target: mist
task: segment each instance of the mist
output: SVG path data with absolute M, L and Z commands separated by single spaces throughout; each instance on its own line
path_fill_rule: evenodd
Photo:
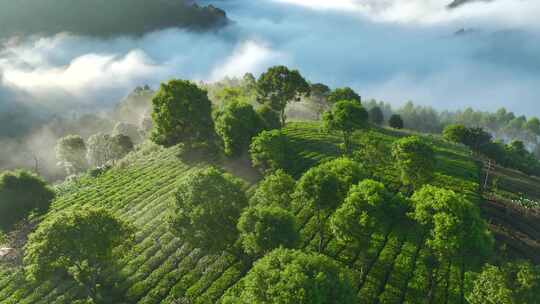
M 454 110 L 469 106 L 477 109 L 491 111 L 503 106 L 519 114 L 540 116 L 540 20 L 540 4 L 536 1 L 499 0 L 467 4 L 450 10 L 446 0 L 338 0 L 330 1 L 308 0 L 217 0 L 199 2 L 204 5 L 212 4 L 225 10 L 231 22 L 228 26 L 214 31 L 196 32 L 174 28 L 133 36 L 117 36 L 102 38 L 61 33 L 50 36 L 31 36 L 6 40 L 0 48 L 0 113 L 18 106 L 26 115 L 22 123 L 31 126 L 35 121 L 56 115 L 69 116 L 78 113 L 108 111 L 137 86 L 147 84 L 156 89 L 160 82 L 173 78 L 181 78 L 199 81 L 215 81 L 225 77 L 241 76 L 248 71 L 257 75 L 272 65 L 282 64 L 299 69 L 311 82 L 322 82 L 333 87 L 352 86 L 366 99 L 374 98 L 398 106 L 410 100 L 442 110 Z M 48 132 L 42 124 L 25 135 L 29 142 Z

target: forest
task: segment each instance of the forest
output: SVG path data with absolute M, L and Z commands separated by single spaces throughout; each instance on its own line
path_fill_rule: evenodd
M 410 102 L 398 110 L 383 102 L 362 99 L 361 94 L 348 87 L 334 88 L 307 80 L 300 71 L 282 65 L 270 67 L 257 78 L 252 74 L 211 83 L 177 79 L 164 82 L 155 91 L 148 86 L 138 87 L 108 114 L 55 119 L 57 139 L 53 148 L 57 175 L 43 179 L 37 159 L 35 169 L 2 171 L 0 180 L 0 303 L 321 303 L 540 303 L 540 161 L 538 157 L 539 119 L 518 116 L 503 108 L 494 113 L 474 111 L 440 112 Z

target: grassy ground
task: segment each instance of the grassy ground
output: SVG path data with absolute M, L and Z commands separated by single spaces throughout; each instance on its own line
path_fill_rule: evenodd
M 136 244 L 121 262 L 122 268 L 116 291 L 126 295 L 130 303 L 172 303 L 183 298 L 191 299 L 191 303 L 216 303 L 228 289 L 238 283 L 247 270 L 239 262 L 228 256 L 209 256 L 174 237 L 168 230 L 166 216 L 173 202 L 176 185 L 185 173 L 207 164 L 192 162 L 188 164 L 179 158 L 180 148 L 148 148 L 133 154 L 119 166 L 96 178 L 87 177 L 75 182 L 66 183 L 60 187 L 60 195 L 53 204 L 51 213 L 83 206 L 98 206 L 107 208 L 137 226 Z M 341 245 L 331 238 L 325 245 L 325 254 L 337 260 L 355 272 L 359 303 L 430 303 L 425 295 L 429 288 L 427 279 L 426 253 L 421 235 L 411 224 L 410 227 L 397 227 L 382 234 L 372 234 L 369 248 L 361 250 Z M 76 285 L 60 279 L 36 285 L 25 281 L 20 270 L 0 265 L 0 304 L 17 303 L 71 303 L 80 291 Z M 313 165 L 339 156 L 340 136 L 321 132 L 318 123 L 290 123 L 284 131 L 293 143 L 290 153 L 295 159 L 291 172 L 296 178 Z M 430 137 L 437 150 L 437 163 L 435 184 L 467 194 L 474 200 L 481 201 L 478 191 L 479 172 L 477 164 L 464 148 L 446 143 L 436 137 Z M 393 141 L 409 134 L 385 129 L 375 129 L 355 136 L 356 148 L 374 147 L 372 153 L 360 153 L 357 157 L 373 170 L 375 177 L 388 183 L 390 187 L 398 187 L 398 174 L 389 160 L 388 149 Z M 435 279 L 433 303 L 460 303 L 460 266 L 454 261 L 449 260 L 435 267 Z M 295 210 L 302 225 L 303 247 L 307 249 L 317 248 L 314 216 L 310 210 Z M 258 176 L 241 161 L 225 163 L 226 168 L 251 183 L 257 182 Z M 398 236 L 397 229 L 406 230 L 405 237 Z M 359 259 L 362 252 L 366 259 Z

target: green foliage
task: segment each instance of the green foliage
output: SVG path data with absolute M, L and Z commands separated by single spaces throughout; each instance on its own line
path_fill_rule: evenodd
M 314 105 L 316 114 L 318 119 L 322 114 L 328 107 L 328 102 L 327 98 L 331 92 L 330 88 L 324 84 L 321 83 L 311 84 L 310 101 Z
M 395 197 L 389 192 L 388 192 L 383 184 L 372 180 L 365 180 L 352 187 L 345 201 L 336 211 L 332 216 L 330 222 L 331 229 L 338 240 L 344 244 L 352 244 L 358 250 L 364 250 L 364 247 L 371 237 L 371 233 L 376 232 L 385 232 L 390 228 L 393 223 L 399 223 L 404 214 L 404 206 L 399 197 Z
M 392 155 L 401 174 L 401 179 L 403 184 L 412 186 L 414 189 L 418 189 L 423 185 L 430 182 L 433 177 L 435 162 L 434 150 L 430 144 L 420 137 L 414 136 L 403 138 L 395 142 L 392 147 Z
M 359 94 L 349 87 L 346 87 L 342 88 L 338 88 L 333 91 L 328 95 L 327 99 L 328 103 L 332 105 L 338 102 L 346 100 L 351 101 L 353 101 L 359 104 L 361 104 L 361 98 Z
M 283 208 L 287 210 L 291 208 L 292 195 L 295 189 L 296 181 L 282 170 L 278 170 L 272 174 L 265 177 L 258 185 L 253 195 L 250 200 L 250 205 L 255 206 L 275 206 Z
M 350 188 L 354 185 L 358 184 L 363 179 L 367 178 L 367 175 L 359 163 L 351 159 L 345 157 L 341 157 L 330 161 L 325 162 L 318 166 L 320 170 L 334 173 L 338 177 L 339 181 L 340 193 L 347 194 Z
M 528 261 L 518 261 L 505 264 L 501 266 L 486 265 L 480 274 L 473 276 L 472 288 L 467 296 L 467 300 L 472 304 L 489 303 L 513 304 L 522 303 L 540 303 L 540 267 L 531 265 Z
M 313 167 L 306 172 L 297 183 L 293 197 L 295 206 L 299 209 L 305 207 L 315 211 L 316 215 L 316 223 L 319 239 L 319 252 L 321 252 L 324 244 L 324 235 L 326 224 L 326 219 L 325 215 L 335 210 L 342 202 L 346 194 L 343 190 L 343 186 L 338 175 L 333 171 L 326 170 L 321 167 Z
M 99 133 L 91 136 L 88 140 L 87 147 L 87 157 L 89 164 L 93 167 L 99 167 L 105 165 L 108 161 L 112 160 L 111 139 L 110 135 L 101 133 Z
M 122 251 L 114 251 L 115 248 L 130 241 L 133 235 L 133 228 L 103 209 L 79 209 L 72 211 L 64 212 L 51 217 L 41 223 L 36 231 L 30 235 L 25 250 L 24 262 L 26 275 L 31 280 L 55 279 L 62 274 L 66 274 L 85 287 L 87 296 L 96 302 L 100 297 L 100 288 L 104 281 L 104 272 L 110 272 Z
M 270 303 L 293 304 L 349 304 L 357 301 L 350 273 L 329 258 L 322 255 L 312 254 L 292 250 L 278 249 L 259 260 L 242 281 L 238 293 L 230 292 L 224 297 L 223 304 L 262 304 Z
M 341 132 L 343 134 L 343 138 L 346 151 L 350 155 L 352 148 L 351 135 L 356 131 L 364 128 L 367 126 L 368 118 L 368 113 L 358 102 L 350 100 L 342 100 L 334 104 L 331 110 L 326 112 L 323 117 L 324 124 L 327 129 Z
M 24 171 L 8 172 L 0 173 L 0 230 L 9 231 L 18 221 L 25 219 L 31 212 L 35 212 L 42 214 L 47 212 L 51 203 L 55 196 L 54 191 L 48 187 L 42 179 L 30 173 Z
M 288 103 L 292 101 L 298 101 L 301 97 L 310 95 L 310 87 L 307 82 L 297 70 L 290 70 L 284 66 L 276 66 L 270 68 L 264 73 L 260 77 L 257 82 L 257 101 L 262 104 L 266 104 L 275 111 L 280 113 L 281 124 L 282 128 L 286 122 L 285 109 Z
M 117 134 L 119 135 L 115 135 L 110 138 L 111 142 L 110 144 L 111 154 L 113 160 L 117 160 L 122 158 L 134 149 L 134 145 L 132 140 L 129 136 L 121 134 Z
M 279 113 L 273 110 L 267 105 L 261 105 L 263 106 L 259 107 L 256 111 L 258 115 L 262 122 L 263 129 L 266 130 L 270 130 L 279 129 L 281 126 L 280 118 Z
M 67 174 L 75 174 L 79 172 L 84 171 L 88 166 L 86 159 L 87 148 L 81 136 L 75 135 L 69 135 L 60 139 L 59 139 L 55 147 L 56 157 L 59 162 L 59 165 L 65 168 Z
M 286 248 L 295 248 L 299 242 L 300 237 L 298 231 L 298 226 L 296 219 L 292 213 L 279 207 L 261 206 L 247 208 L 242 214 L 238 223 L 238 229 L 240 233 L 240 240 L 245 252 L 252 256 L 262 256 L 274 249 L 281 247 Z
M 401 116 L 397 114 L 393 114 L 390 118 L 388 122 L 390 127 L 396 129 L 403 129 L 404 127 L 404 122 Z
M 162 83 L 160 89 L 152 100 L 153 108 L 152 116 L 154 123 L 154 129 L 152 135 L 152 140 L 158 144 L 165 146 L 171 146 L 180 143 L 184 143 L 189 147 L 193 142 L 200 141 L 206 141 L 211 138 L 214 128 L 211 113 L 211 103 L 207 95 L 207 91 L 201 89 L 195 84 L 189 81 L 183 80 L 172 80 L 167 83 Z
M 438 256 L 442 258 L 449 258 L 466 255 L 471 256 L 474 254 L 476 260 L 469 258 L 470 263 L 479 262 L 490 253 L 493 240 L 485 222 L 482 218 L 478 206 L 471 202 L 463 195 L 458 194 L 453 191 L 427 185 L 415 193 L 412 197 L 414 208 L 410 216 L 422 226 L 428 233 L 426 244 Z
M 446 127 L 443 131 L 443 136 L 446 140 L 457 143 L 461 143 L 464 144 L 467 140 L 467 136 L 468 130 L 465 126 L 456 124 L 452 125 L 450 125 Z
M 130 123 L 120 122 L 115 125 L 115 126 L 112 132 L 112 136 L 122 135 L 127 136 L 130 138 L 133 144 L 138 144 L 142 142 L 143 138 L 142 139 L 142 134 L 138 127 L 135 125 Z
M 197 170 L 185 176 L 180 183 L 177 190 L 175 208 L 170 220 L 171 226 L 180 238 L 185 240 L 194 246 L 210 253 L 220 253 L 231 248 L 237 239 L 238 235 L 236 226 L 243 208 L 247 206 L 247 199 L 243 190 L 243 185 L 242 181 L 214 167 Z
M 382 125 L 384 121 L 384 115 L 380 107 L 376 106 L 370 109 L 368 113 L 369 113 L 369 118 L 370 122 L 376 125 Z
M 287 169 L 289 165 L 288 147 L 289 143 L 287 137 L 279 130 L 272 130 L 270 131 L 264 131 L 254 137 L 250 146 L 250 153 L 253 166 L 264 173 L 270 173 L 280 169 Z
M 226 104 L 224 109 L 217 114 L 215 120 L 215 126 L 216 132 L 222 139 L 224 146 L 224 151 L 227 156 L 240 156 L 249 147 L 252 137 L 259 133 L 262 123 L 258 115 L 250 104 L 234 101 Z

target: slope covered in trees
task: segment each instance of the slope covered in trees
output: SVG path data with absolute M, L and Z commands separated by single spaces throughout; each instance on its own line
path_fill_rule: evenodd
M 532 264 L 530 240 L 538 242 L 534 218 L 522 212 L 523 221 L 508 221 L 503 213 L 512 211 L 501 198 L 512 196 L 512 187 L 485 187 L 480 154 L 461 136 L 465 127 L 453 128 L 443 137 L 384 127 L 379 119 L 369 120 L 369 114 L 378 111 L 366 111 L 358 94 L 346 87 L 327 94 L 347 98 L 328 105 L 322 120 L 292 121 L 286 107 L 308 97 L 302 84 L 302 93 L 286 94 L 287 85 L 279 82 L 289 71 L 279 66 L 276 73 L 266 74 L 259 83 L 248 75 L 242 86 L 227 88 L 219 93 L 222 104 L 211 103 L 215 96 L 189 81 L 174 80 L 163 85 L 152 101 L 153 129 L 150 138 L 125 156 L 115 156 L 107 165 L 79 173 L 54 187 L 56 196 L 45 215 L 40 213 L 29 216 L 29 226 L 38 225 L 24 248 L 14 248 L 24 262 L 0 263 L 0 303 L 318 303 L 485 303 L 514 303 L 523 299 L 536 299 L 540 269 Z M 59 142 L 58 153 L 71 163 L 93 160 L 113 152 L 110 137 L 97 134 L 87 144 L 77 135 Z M 250 92 L 257 84 L 265 88 L 259 107 Z M 98 141 L 106 144 L 105 154 L 98 152 Z M 510 232 L 521 246 L 499 232 Z M 486 294 L 482 291 L 500 289 L 500 293 Z M 9 195 L 13 189 L 8 183 L 3 185 Z M 246 115 L 251 123 L 240 120 Z M 298 84 L 300 77 L 291 77 Z

